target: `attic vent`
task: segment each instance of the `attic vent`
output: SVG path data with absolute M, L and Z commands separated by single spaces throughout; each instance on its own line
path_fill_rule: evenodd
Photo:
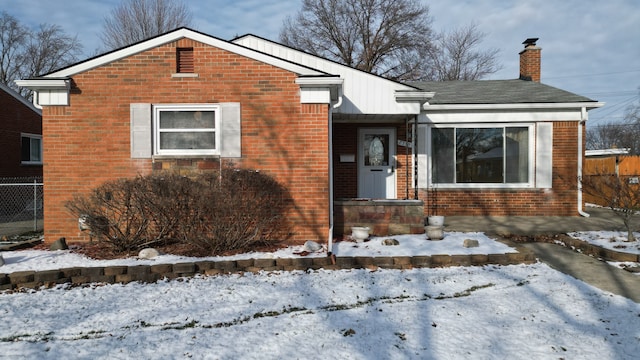
M 193 48 L 177 48 L 177 73 L 194 73 L 194 63 Z

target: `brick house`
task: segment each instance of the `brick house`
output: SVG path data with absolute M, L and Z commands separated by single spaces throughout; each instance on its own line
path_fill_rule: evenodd
M 540 49 L 530 41 L 520 56 L 525 65 L 519 80 L 407 84 L 388 80 L 251 35 L 227 41 L 188 29 L 182 28 L 36 78 L 17 81 L 36 92 L 35 102 L 43 107 L 45 150 L 45 239 L 50 242 L 62 236 L 74 242 L 85 238 L 77 229 L 77 219 L 66 211 L 63 204 L 74 194 L 85 193 L 107 180 L 166 170 L 182 172 L 215 171 L 221 162 L 268 172 L 290 190 L 296 209 L 288 216 L 295 226 L 289 242 L 298 244 L 306 240 L 329 241 L 353 225 L 367 223 L 380 235 L 404 232 L 422 232 L 423 217 L 437 210 L 441 215 L 458 214 L 578 215 L 583 205 L 577 183 L 584 149 L 584 123 L 589 109 L 603 105 L 592 100 L 538 83 Z M 180 142 L 186 138 L 162 119 L 174 117 L 191 121 L 187 132 L 198 133 L 196 147 Z M 209 125 L 196 128 L 195 120 L 203 116 Z
M 0 150 L 3 154 L 0 158 L 0 178 L 9 177 L 42 177 L 42 124 L 41 111 L 15 91 L 4 84 L 0 84 L 0 130 Z

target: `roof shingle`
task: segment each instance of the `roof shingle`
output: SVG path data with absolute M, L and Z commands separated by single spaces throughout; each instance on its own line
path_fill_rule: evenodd
M 419 82 L 407 83 L 422 90 L 435 92 L 435 96 L 428 102 L 433 105 L 456 104 L 506 104 L 529 103 L 564 103 L 587 102 L 595 102 L 595 100 L 537 82 L 516 79 L 512 80 L 487 80 L 465 81 Z

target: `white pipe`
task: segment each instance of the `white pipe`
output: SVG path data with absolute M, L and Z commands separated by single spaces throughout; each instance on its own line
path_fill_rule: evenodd
M 578 199 L 578 212 L 581 216 L 585 217 L 589 217 L 591 215 L 584 211 L 582 206 L 583 198 L 582 184 L 583 168 L 583 149 L 582 145 L 583 139 L 583 126 L 586 122 L 588 118 L 587 111 L 585 107 L 581 107 L 581 120 L 578 127 L 578 170 L 577 168 L 578 175 L 578 191 L 577 195 Z
M 38 109 L 42 110 L 43 108 L 39 103 L 38 98 L 39 100 L 39 95 L 38 91 L 33 91 L 32 96 L 33 105 Z
M 328 134 L 329 142 L 328 146 L 329 154 L 329 231 L 327 245 L 327 252 L 330 256 L 332 253 L 333 240 L 334 224 L 334 211 L 333 209 L 334 205 L 333 194 L 334 190 L 333 175 L 333 124 L 332 122 L 333 112 L 331 109 L 329 112 L 329 116 L 328 127 L 329 125 Z M 337 101 L 332 107 L 333 109 L 337 108 L 342 104 L 343 98 L 341 92 L 341 88 L 337 89 L 340 93 Z

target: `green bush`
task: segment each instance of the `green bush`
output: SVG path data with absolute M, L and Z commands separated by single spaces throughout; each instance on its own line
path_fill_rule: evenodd
M 85 218 L 90 232 L 98 241 L 102 241 L 118 252 L 137 250 L 149 246 L 160 246 L 175 243 L 185 244 L 201 249 L 203 255 L 215 255 L 230 251 L 247 251 L 284 240 L 291 230 L 285 214 L 292 207 L 292 201 L 287 190 L 268 175 L 253 170 L 224 168 L 217 174 L 202 174 L 189 177 L 165 173 L 108 182 L 95 189 L 87 196 L 74 198 L 66 207 L 75 215 Z

